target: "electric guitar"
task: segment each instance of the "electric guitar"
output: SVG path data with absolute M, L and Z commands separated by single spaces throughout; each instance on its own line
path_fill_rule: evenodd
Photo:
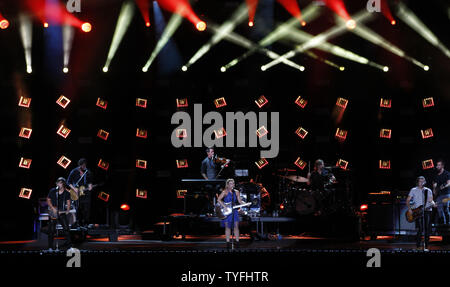
M 225 207 L 224 207 L 218 203 L 217 203 L 215 208 L 216 214 L 219 219 L 224 219 L 233 212 L 233 209 L 237 209 L 242 207 L 249 206 L 253 203 L 251 202 L 249 202 L 244 204 L 238 205 L 236 205 L 231 208 L 231 202 L 227 203 L 225 203 Z
M 66 210 L 64 211 L 58 211 L 58 210 L 55 212 L 52 207 L 51 209 L 49 206 L 48 211 L 49 217 L 52 219 L 56 219 L 58 218 L 60 214 L 67 214 L 71 212 Z
M 79 197 L 85 196 L 88 190 L 87 186 L 82 185 L 76 188 L 78 188 L 78 194 L 77 191 L 71 188 L 69 191 L 70 193 L 71 199 L 75 201 L 79 199 Z M 92 189 L 100 185 L 98 184 L 94 184 L 96 185 L 92 185 Z
M 405 213 L 406 218 L 408 222 L 412 223 L 413 222 L 417 219 L 423 216 L 423 205 L 420 206 L 414 209 L 408 210 Z M 429 208 L 430 206 L 435 207 L 435 203 L 433 201 L 431 202 L 427 202 L 426 207 Z M 444 200 L 449 201 L 450 201 L 450 199 L 444 199 L 443 201 L 444 203 Z

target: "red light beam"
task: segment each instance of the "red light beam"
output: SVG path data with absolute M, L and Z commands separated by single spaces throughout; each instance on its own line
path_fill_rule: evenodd
M 149 0 L 136 0 L 136 3 L 139 9 L 147 27 L 151 27 L 149 11 L 150 7 L 150 3 Z

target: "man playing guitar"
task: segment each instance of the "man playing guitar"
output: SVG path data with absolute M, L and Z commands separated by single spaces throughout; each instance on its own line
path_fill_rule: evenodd
M 449 201 L 443 202 L 443 200 L 450 197 L 450 173 L 444 169 L 445 165 L 444 160 L 438 160 L 436 164 L 437 174 L 433 181 L 433 193 L 436 199 L 437 204 L 437 209 L 439 216 L 441 219 L 443 224 L 450 224 Z
M 67 215 L 70 210 L 70 194 L 66 190 L 66 180 L 61 177 L 56 180 L 56 187 L 51 189 L 47 197 L 47 202 L 49 210 L 48 242 L 49 249 L 53 249 L 54 233 L 56 229 L 56 224 L 59 222 L 62 226 L 64 230 L 67 234 L 66 239 L 64 246 L 70 245 L 71 243 L 69 232 L 68 221 Z
M 93 189 L 92 178 L 91 172 L 87 170 L 87 159 L 81 158 L 78 162 L 78 167 L 74 168 L 70 173 L 67 181 L 72 193 L 75 192 L 78 203 L 77 217 L 79 218 L 79 224 L 82 226 L 89 224 L 90 215 L 91 199 L 91 190 Z

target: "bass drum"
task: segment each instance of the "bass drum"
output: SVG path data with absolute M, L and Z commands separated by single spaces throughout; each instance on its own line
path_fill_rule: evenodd
M 309 190 L 300 190 L 297 194 L 295 201 L 295 208 L 297 213 L 301 215 L 308 215 L 314 212 L 316 208 L 316 201 L 315 199 Z

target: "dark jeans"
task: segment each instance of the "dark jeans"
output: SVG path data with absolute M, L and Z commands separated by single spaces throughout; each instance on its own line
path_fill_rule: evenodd
M 79 200 L 79 204 L 77 212 L 77 217 L 80 225 L 86 225 L 90 223 L 90 217 L 91 203 L 91 199 L 90 199 L 87 194 L 86 196 L 82 198 Z
M 66 214 L 62 214 L 56 219 L 50 219 L 48 229 L 48 248 L 53 248 L 53 243 L 56 230 L 56 227 L 57 223 L 61 224 L 61 225 L 66 233 L 66 238 L 65 245 L 71 244 L 71 241 L 69 231 L 68 219 Z
M 423 231 L 424 231 L 424 236 L 425 246 L 428 247 L 429 243 L 429 238 L 431 230 L 431 212 L 429 211 L 425 211 L 425 216 L 420 218 L 416 219 L 416 228 L 418 228 L 418 231 L 416 237 L 416 246 L 420 248 L 422 240 L 421 239 Z M 423 227 L 423 226 L 424 220 L 425 222 L 425 231 Z

